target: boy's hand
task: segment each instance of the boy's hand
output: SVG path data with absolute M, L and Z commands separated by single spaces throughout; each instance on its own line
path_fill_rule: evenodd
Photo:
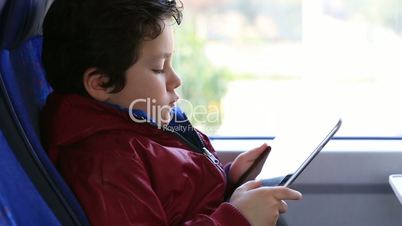
M 267 144 L 264 143 L 263 145 L 254 149 L 244 152 L 237 156 L 237 157 L 232 163 L 229 173 L 230 178 L 233 183 L 237 183 L 239 179 L 251 166 L 254 162 L 264 151 L 268 151 L 267 149 L 269 148 Z
M 240 211 L 247 219 L 251 225 L 262 226 L 275 226 L 280 213 L 285 213 L 288 207 L 284 200 L 299 200 L 303 197 L 299 192 L 286 187 L 261 187 L 261 181 L 249 181 L 237 188 L 230 199 L 230 203 Z

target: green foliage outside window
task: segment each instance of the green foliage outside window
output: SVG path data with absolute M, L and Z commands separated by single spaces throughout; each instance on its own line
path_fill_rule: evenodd
M 205 54 L 204 49 L 205 45 L 205 41 L 198 37 L 191 23 L 183 23 L 178 29 L 175 35 L 176 39 L 175 54 L 173 65 L 176 71 L 182 80 L 182 85 L 179 91 L 181 98 L 185 100 L 179 102 L 180 107 L 184 110 L 192 123 L 199 128 L 209 134 L 213 134 L 219 127 L 221 123 L 223 115 L 221 107 L 221 98 L 225 95 L 228 81 L 232 76 L 229 70 L 215 67 L 209 60 Z

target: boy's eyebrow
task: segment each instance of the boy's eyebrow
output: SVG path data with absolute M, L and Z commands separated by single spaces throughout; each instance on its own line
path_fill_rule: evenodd
M 156 55 L 151 56 L 150 58 L 154 60 L 159 59 L 164 59 L 168 58 L 172 56 L 172 53 L 168 52 L 164 53 Z

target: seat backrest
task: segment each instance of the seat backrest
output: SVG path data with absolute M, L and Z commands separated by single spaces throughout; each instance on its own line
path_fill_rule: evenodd
M 31 182 L 30 178 L 26 174 L 20 164 L 15 157 L 0 129 L 0 225 L 22 225 L 26 226 L 43 225 L 50 225 L 54 226 L 61 225 L 60 223 Z
M 25 148 L 13 149 L 17 157 L 22 163 L 25 170 L 29 173 L 34 170 L 40 171 L 34 179 L 31 175 L 31 179 L 51 208 L 56 211 L 56 215 L 64 225 L 64 221 L 74 222 L 75 225 L 89 225 L 85 214 L 74 195 L 50 161 L 40 142 L 39 133 L 39 115 L 40 109 L 44 103 L 48 94 L 52 91 L 45 78 L 45 74 L 42 67 L 41 58 L 42 41 L 41 34 L 41 26 L 46 11 L 50 5 L 51 1 L 41 0 L 6 0 L 0 10 L 0 86 L 2 98 L 3 98 L 18 134 L 24 144 Z M 43 180 L 36 178 L 39 174 Z M 54 194 L 49 194 L 50 189 Z M 72 219 L 67 219 L 66 214 Z M 35 162 L 32 165 L 29 161 Z M 31 167 L 27 167 L 30 163 Z

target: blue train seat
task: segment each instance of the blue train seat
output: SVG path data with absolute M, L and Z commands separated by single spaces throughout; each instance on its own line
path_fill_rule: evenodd
M 39 131 L 39 112 L 48 95 L 52 90 L 46 81 L 41 62 L 41 50 L 42 46 L 41 27 L 45 13 L 52 1 L 42 0 L 6 0 L 0 2 L 0 88 L 1 102 L 4 106 L 0 108 L 1 118 L 1 127 L 15 155 L 22 165 L 41 195 L 63 225 L 89 225 L 85 214 L 74 195 L 50 161 L 40 142 Z M 6 121 L 8 117 L 11 122 Z
M 22 225 L 26 226 L 47 225 L 57 226 L 61 224 L 55 216 L 52 211 L 44 201 L 15 157 L 0 129 L 0 225 Z

